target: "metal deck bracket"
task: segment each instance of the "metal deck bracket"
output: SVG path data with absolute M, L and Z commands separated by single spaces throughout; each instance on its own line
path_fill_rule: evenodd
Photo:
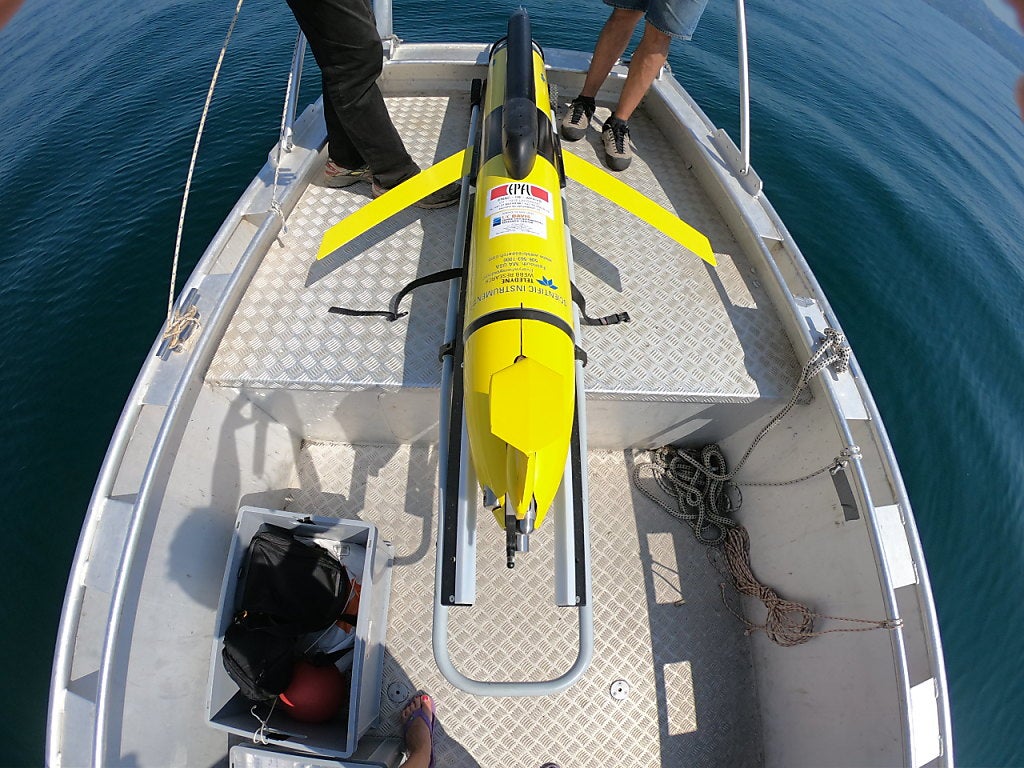
M 543 696 L 561 692 L 578 680 L 588 668 L 593 655 L 594 639 L 587 496 L 585 424 L 581 424 L 583 388 L 582 365 L 577 362 L 577 408 L 572 448 L 568 456 L 561 486 L 553 506 L 555 599 L 559 606 L 578 609 L 579 649 L 574 663 L 563 674 L 550 680 L 528 681 L 483 681 L 472 679 L 458 670 L 449 653 L 448 641 L 449 611 L 453 606 L 472 606 L 476 598 L 477 485 L 468 448 L 465 420 L 459 407 L 447 412 L 448 419 L 457 418 L 461 424 L 461 444 L 442 446 L 440 462 L 439 522 L 437 539 L 432 638 L 434 657 L 440 671 L 456 688 L 480 696 Z M 460 460 L 457 470 L 449 466 L 449 459 L 457 454 Z M 442 394 L 443 402 L 451 402 L 448 395 Z

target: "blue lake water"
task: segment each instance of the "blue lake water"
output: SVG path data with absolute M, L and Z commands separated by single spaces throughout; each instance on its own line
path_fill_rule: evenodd
M 767 191 L 830 298 L 882 412 L 907 484 L 930 570 L 947 661 L 957 759 L 964 766 L 1024 765 L 1024 691 L 1020 662 L 1024 632 L 1024 440 L 1020 437 L 1024 402 L 1024 245 L 1024 130 L 1012 93 L 1024 46 L 976 0 L 833 3 L 777 0 L 749 3 L 753 160 Z M 50 663 L 67 573 L 92 486 L 125 397 L 163 320 L 182 187 L 206 88 L 235 5 L 202 0 L 30 1 L 0 34 L 0 294 L 6 330 L 0 337 L 0 481 L 6 494 L 7 550 L 0 562 L 3 677 L 0 764 L 35 765 L 42 762 Z M 285 3 L 249 0 L 231 42 L 200 156 L 183 247 L 183 270 L 191 268 L 228 210 L 263 162 L 276 137 L 295 30 Z M 712 0 L 692 43 L 673 44 L 672 69 L 717 124 L 738 134 L 734 4 Z M 397 0 L 395 31 L 406 40 L 492 41 L 517 3 L 474 1 L 459 5 Z M 528 1 L 537 40 L 547 47 L 590 49 L 607 13 L 599 2 Z M 315 98 L 318 82 L 311 60 L 304 100 Z

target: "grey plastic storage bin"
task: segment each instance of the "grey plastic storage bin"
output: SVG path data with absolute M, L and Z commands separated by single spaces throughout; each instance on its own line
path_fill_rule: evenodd
M 217 615 L 206 714 L 211 725 L 233 734 L 252 738 L 261 724 L 251 712 L 254 703 L 242 696 L 224 668 L 221 655 L 224 635 L 236 610 L 236 590 L 239 572 L 250 540 L 264 523 L 295 530 L 300 535 L 318 537 L 360 546 L 366 549 L 351 671 L 351 685 L 347 716 L 316 724 L 298 722 L 274 708 L 263 735 L 269 744 L 293 750 L 331 757 L 349 757 L 354 753 L 359 739 L 378 719 L 379 713 L 393 550 L 389 543 L 379 541 L 375 525 L 361 521 L 303 517 L 288 512 L 242 506 L 236 519 L 235 534 L 229 552 Z M 260 716 L 265 718 L 270 704 L 260 706 Z

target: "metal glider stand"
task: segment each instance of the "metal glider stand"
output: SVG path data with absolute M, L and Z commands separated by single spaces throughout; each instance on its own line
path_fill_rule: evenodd
M 568 688 L 584 674 L 593 656 L 594 638 L 588 517 L 587 456 L 583 363 L 576 361 L 575 380 L 576 402 L 571 445 L 561 484 L 550 514 L 550 523 L 554 529 L 554 577 L 556 605 L 578 610 L 579 648 L 574 664 L 560 676 L 549 680 L 480 681 L 468 677 L 457 669 L 449 653 L 449 612 L 454 608 L 468 611 L 476 599 L 476 556 L 478 512 L 483 508 L 481 494 L 470 455 L 463 404 L 463 344 L 462 333 L 466 293 L 465 271 L 462 279 L 451 282 L 442 359 L 439 454 L 438 534 L 437 538 L 432 640 L 435 660 L 442 674 L 457 688 L 479 696 L 539 696 L 555 694 Z M 457 235 L 452 268 L 462 268 L 468 259 L 471 234 L 474 190 L 470 189 L 475 177 L 473 173 L 464 174 Z M 469 141 L 479 155 L 481 83 L 474 81 Z M 573 270 L 568 226 L 564 227 L 570 274 Z M 485 508 L 484 519 L 491 525 L 492 512 Z M 579 339 L 579 319 L 577 314 L 574 330 Z M 475 171 L 476 157 L 470 164 Z

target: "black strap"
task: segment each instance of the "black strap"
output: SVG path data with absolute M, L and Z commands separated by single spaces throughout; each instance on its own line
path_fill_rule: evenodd
M 330 313 L 352 316 L 366 317 L 371 316 L 381 316 L 392 322 L 408 315 L 408 312 L 398 312 L 398 308 L 403 298 L 417 288 L 426 285 L 451 280 L 462 276 L 463 272 L 462 268 L 452 268 L 427 275 L 411 281 L 392 297 L 388 311 L 358 310 L 333 306 L 329 308 Z
M 586 300 L 578 288 L 575 284 L 571 284 L 572 301 L 578 306 L 583 324 L 589 326 L 604 326 L 621 323 L 630 322 L 630 318 L 628 312 L 617 313 L 599 318 L 593 318 L 587 315 L 586 310 Z
M 403 298 L 416 289 L 422 286 L 446 281 L 462 277 L 464 273 L 464 268 L 449 268 L 415 279 L 406 285 L 392 297 L 388 310 L 358 310 L 334 306 L 329 308 L 329 313 L 358 317 L 381 316 L 392 322 L 408 315 L 408 312 L 399 312 L 398 308 Z M 582 323 L 588 326 L 604 326 L 630 322 L 630 317 L 627 311 L 596 318 L 590 317 L 586 312 L 586 299 L 575 284 L 571 284 L 571 293 L 572 299 L 579 309 Z
M 328 653 L 319 651 L 304 656 L 304 660 L 316 667 L 322 667 L 334 664 L 347 654 L 354 653 L 353 645 L 348 647 Z
M 469 339 L 475 332 L 488 325 L 507 320 L 530 320 L 546 323 L 555 327 L 564 332 L 571 340 L 575 340 L 573 329 L 571 325 L 563 319 L 548 312 L 520 306 L 496 310 L 481 316 L 467 324 L 463 332 L 464 341 Z

